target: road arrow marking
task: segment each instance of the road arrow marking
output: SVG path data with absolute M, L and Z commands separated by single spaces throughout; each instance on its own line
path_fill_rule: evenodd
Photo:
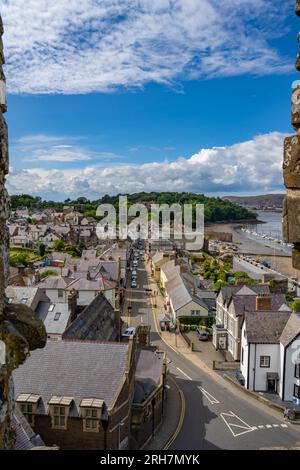
M 220 402 L 213 396 L 207 391 L 203 388 L 202 387 L 198 387 L 199 389 L 202 393 L 207 399 L 211 404 L 219 404 Z

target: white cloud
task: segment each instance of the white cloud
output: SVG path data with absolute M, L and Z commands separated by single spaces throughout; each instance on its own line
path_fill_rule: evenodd
M 21 170 L 12 168 L 8 180 L 8 189 L 11 194 L 28 192 L 31 187 L 30 192 L 46 198 L 57 198 L 84 196 L 91 198 L 97 198 L 106 193 L 112 194 L 143 191 L 192 191 L 200 193 L 260 192 L 279 191 L 283 190 L 281 165 L 284 134 L 277 132 L 268 134 L 256 136 L 251 140 L 226 147 L 217 147 L 209 149 L 204 149 L 188 158 L 181 157 L 174 161 L 155 162 L 138 165 L 118 165 L 102 167 L 92 166 L 64 170 L 35 168 Z
M 7 62 L 8 90 L 14 93 L 72 93 L 105 92 L 121 87 L 140 87 L 149 82 L 163 83 L 174 86 L 182 79 L 221 77 L 249 73 L 256 74 L 281 73 L 291 70 L 290 62 L 279 53 L 268 40 L 287 32 L 280 21 L 284 20 L 291 3 L 285 0 L 86 0 L 6 0 L 1 7 L 5 29 L 5 42 Z

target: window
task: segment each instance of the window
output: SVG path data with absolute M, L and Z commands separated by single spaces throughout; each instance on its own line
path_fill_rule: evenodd
M 49 312 L 53 312 L 55 305 L 53 304 L 51 304 L 49 308 Z
M 191 316 L 200 316 L 200 310 L 191 310 Z
M 28 300 L 28 298 L 22 298 L 21 301 L 22 304 L 26 304 Z
M 260 356 L 260 367 L 265 368 L 269 368 L 270 366 L 270 356 Z
M 54 317 L 54 321 L 58 321 L 60 319 L 61 313 L 60 312 L 56 312 Z
M 99 432 L 99 425 L 102 413 L 103 404 L 104 404 L 103 400 L 95 398 L 84 398 L 81 402 L 80 406 L 81 410 L 81 414 L 83 421 L 83 432 Z
M 34 426 L 34 411 L 33 404 L 25 403 L 20 405 L 20 408 L 24 416 L 28 422 L 31 426 Z
M 296 385 L 294 385 L 294 397 L 300 399 L 300 386 Z
M 53 406 L 52 411 L 52 427 L 58 429 L 66 429 L 67 427 L 67 418 L 66 407 L 64 406 Z
M 21 411 L 28 422 L 31 426 L 35 426 L 35 415 L 37 410 L 37 406 L 40 399 L 40 395 L 30 394 L 22 394 L 20 395 L 19 395 L 16 401 Z
M 241 362 L 243 365 L 244 357 L 244 349 L 242 346 L 241 357 Z
M 300 363 L 299 363 L 295 365 L 295 378 L 299 379 L 300 377 Z
M 95 408 L 85 408 L 87 409 L 83 409 L 82 413 L 83 417 L 83 430 L 87 432 L 98 432 L 99 428 L 99 424 L 100 416 L 99 410 Z
M 64 293 L 63 289 L 58 289 L 58 298 L 63 298 L 64 294 Z
M 73 400 L 73 397 L 52 396 L 48 403 L 49 405 L 49 411 L 51 418 L 52 428 L 57 429 L 67 429 L 67 421 L 71 404 Z

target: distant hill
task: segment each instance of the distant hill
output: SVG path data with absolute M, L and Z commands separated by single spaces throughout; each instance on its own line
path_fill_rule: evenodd
M 223 199 L 242 206 L 252 209 L 264 209 L 283 208 L 283 200 L 286 194 L 265 194 L 267 195 L 249 196 L 227 196 L 223 197 Z
M 142 192 L 128 195 L 128 206 L 137 203 L 143 203 L 149 207 L 151 203 L 171 205 L 175 203 L 184 204 L 190 204 L 194 207 L 198 204 L 204 204 L 205 222 L 220 222 L 256 219 L 256 214 L 241 206 L 222 198 L 208 197 L 202 194 L 198 194 L 185 192 L 152 192 L 148 193 Z M 69 199 L 62 202 L 44 201 L 38 197 L 33 197 L 29 195 L 11 195 L 12 210 L 22 207 L 27 207 L 31 209 L 45 209 L 51 207 L 61 211 L 65 205 L 73 206 L 77 210 L 85 216 L 90 216 L 95 217 L 97 208 L 100 203 L 112 204 L 118 211 L 119 199 L 119 195 L 114 196 L 106 195 L 99 200 L 93 201 L 81 197 L 73 201 Z

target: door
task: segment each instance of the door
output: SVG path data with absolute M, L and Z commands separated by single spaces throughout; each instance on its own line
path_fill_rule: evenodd
M 277 391 L 277 380 L 275 379 L 268 378 L 267 381 L 267 391 L 270 393 L 276 393 Z

